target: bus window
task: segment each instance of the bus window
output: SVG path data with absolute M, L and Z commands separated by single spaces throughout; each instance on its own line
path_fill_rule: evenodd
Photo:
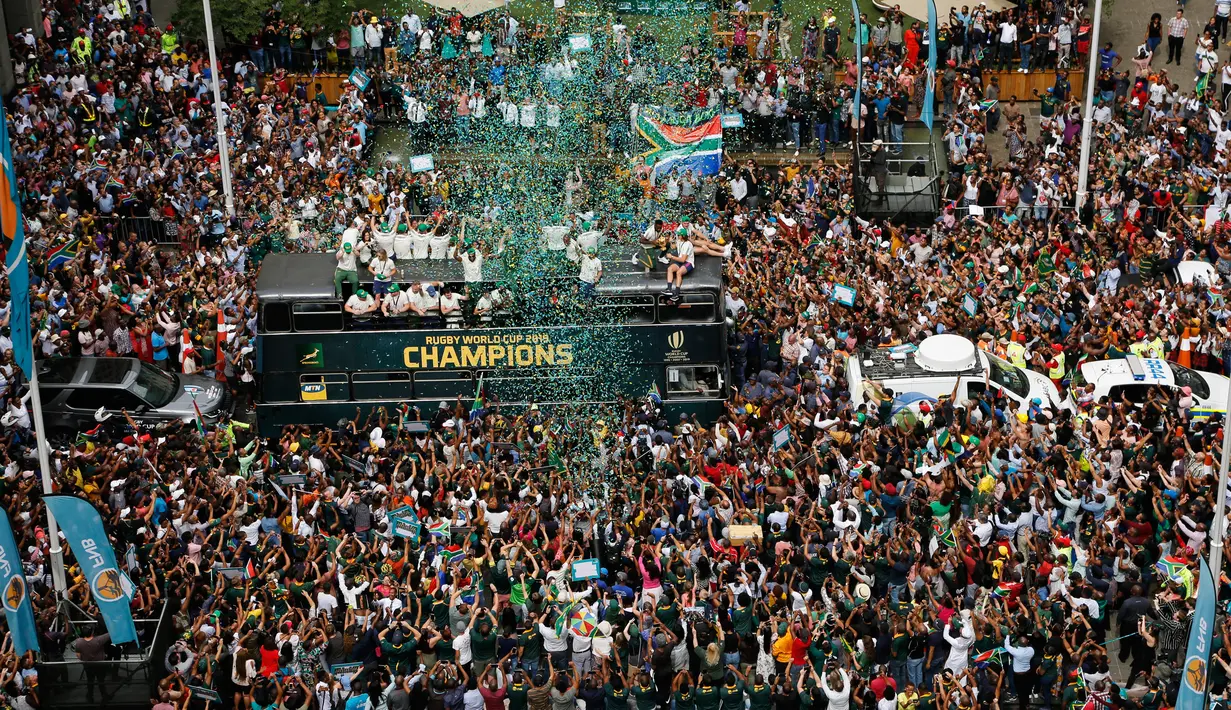
M 475 387 L 473 373 L 469 370 L 437 370 L 435 371 L 419 371 L 414 373 L 413 391 L 416 399 L 453 399 L 460 395 L 468 401 L 472 401 L 475 394 Z
M 654 322 L 654 302 L 652 296 L 606 296 L 599 299 L 595 305 L 599 322 L 605 323 L 642 324 Z
M 259 331 L 264 332 L 288 332 L 292 329 L 289 303 L 275 302 L 263 305 Z
M 721 380 L 718 367 L 714 365 L 682 365 L 682 366 L 667 366 L 667 394 L 669 398 L 715 397 L 721 395 Z
M 717 314 L 714 295 L 704 293 L 695 293 L 693 294 L 684 294 L 677 303 L 672 303 L 665 297 L 660 297 L 658 305 L 659 323 L 706 323 L 713 322 Z
M 303 402 L 322 401 L 345 401 L 351 399 L 349 381 L 346 373 L 322 373 L 320 374 L 303 374 L 299 376 L 300 390 L 299 400 Z
M 355 400 L 401 400 L 413 398 L 413 392 L 410 373 L 405 371 L 390 371 L 388 372 L 357 372 L 352 375 L 352 387 Z
M 519 370 L 512 369 L 484 371 L 481 376 L 485 393 L 503 403 L 551 402 L 581 399 L 588 401 L 609 401 L 611 394 L 602 382 L 598 372 L 590 368 L 568 367 L 564 368 L 539 368 Z
M 295 331 L 342 331 L 344 324 L 342 305 L 338 302 L 304 302 L 293 304 L 294 322 Z

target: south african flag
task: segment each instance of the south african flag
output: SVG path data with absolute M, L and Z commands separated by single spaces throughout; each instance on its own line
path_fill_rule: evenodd
M 723 133 L 720 114 L 716 108 L 682 113 L 659 107 L 644 107 L 636 118 L 636 130 L 653 148 L 637 157 L 652 167 L 656 175 L 666 174 L 674 170 L 691 170 L 694 175 L 713 175 L 718 173 L 721 163 Z
M 1186 561 L 1181 558 L 1173 556 L 1166 556 L 1155 563 L 1155 567 L 1163 576 L 1172 581 L 1177 583 L 1182 582 L 1186 572 L 1189 572 Z
M 54 271 L 59 267 L 70 262 L 77 257 L 80 244 L 78 239 L 73 239 L 58 247 L 47 255 L 46 271 L 50 273 Z
M 451 564 L 462 559 L 466 556 L 466 551 L 458 545 L 455 544 L 444 547 L 439 553 L 442 558 L 447 564 Z
M 933 524 L 933 531 L 939 543 L 946 547 L 952 548 L 957 546 L 956 538 L 951 527 L 942 527 L 937 524 Z

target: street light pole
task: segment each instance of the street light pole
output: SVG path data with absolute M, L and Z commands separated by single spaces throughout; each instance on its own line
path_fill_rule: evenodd
M 224 195 L 228 218 L 234 218 L 235 212 L 226 124 L 226 118 L 223 108 L 220 86 L 221 68 L 217 59 L 212 21 L 212 14 L 210 0 L 202 0 L 203 5 L 208 52 L 210 62 L 218 147 Z
M 1083 207 L 1088 196 L 1088 186 L 1091 136 L 1093 124 L 1092 112 L 1099 57 L 1099 39 L 1102 15 L 1102 0 L 1095 0 L 1094 14 L 1089 61 L 1085 82 L 1086 95 L 1083 118 L 1079 170 L 1079 177 L 1076 198 L 1076 207 L 1079 211 Z

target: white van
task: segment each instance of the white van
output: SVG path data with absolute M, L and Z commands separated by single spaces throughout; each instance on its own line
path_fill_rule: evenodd
M 1037 398 L 1043 407 L 1056 411 L 1073 409 L 1072 402 L 1061 397 L 1053 382 L 1042 374 L 1018 367 L 995 355 L 977 348 L 973 342 L 959 335 L 941 334 L 926 338 L 917 347 L 909 345 L 895 348 L 869 348 L 847 359 L 847 375 L 853 401 L 856 405 L 871 402 L 866 383 L 870 380 L 893 391 L 896 409 L 907 407 L 917 411 L 921 402 L 935 402 L 956 392 L 956 401 L 960 403 L 982 393 L 988 385 L 1026 407 Z
M 1104 396 L 1119 402 L 1122 396 L 1135 403 L 1144 403 L 1150 387 L 1158 386 L 1173 391 L 1185 386 L 1191 387 L 1194 404 L 1191 414 L 1195 421 L 1226 412 L 1227 396 L 1231 380 L 1222 375 L 1194 370 L 1163 359 L 1138 357 L 1130 354 L 1126 358 L 1084 362 L 1079 369 L 1082 381 L 1094 385 L 1093 397 L 1096 402 Z

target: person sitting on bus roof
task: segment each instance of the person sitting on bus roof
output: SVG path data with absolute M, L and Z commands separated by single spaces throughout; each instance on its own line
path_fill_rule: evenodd
M 392 282 L 388 288 L 388 295 L 383 301 L 381 305 L 381 311 L 387 317 L 397 317 L 403 315 L 412 310 L 412 300 L 410 295 L 407 291 L 403 291 L 397 282 Z
M 652 224 L 648 226 L 644 232 L 639 238 L 640 254 L 632 258 L 633 263 L 641 265 L 645 273 L 649 273 L 654 270 L 657 260 L 663 257 L 669 246 L 666 236 L 663 232 L 664 224 L 662 218 L 656 218 Z
M 383 222 L 378 228 L 375 221 L 375 216 L 369 217 L 369 225 L 378 251 L 382 250 L 387 254 L 395 254 L 395 241 L 397 232 L 400 226 L 401 215 L 400 213 L 395 216 L 393 223 Z
M 678 298 L 682 278 L 693 270 L 695 266 L 695 252 L 692 244 L 687 238 L 687 229 L 681 227 L 677 229 L 674 238 L 675 253 L 667 255 L 671 263 L 667 271 L 667 284 L 663 292 L 669 295 L 673 292 Z
M 689 225 L 689 232 L 688 239 L 692 243 L 695 253 L 721 257 L 731 257 L 732 249 L 731 244 L 726 244 L 721 232 L 711 218 L 706 225 L 695 223 Z
M 346 312 L 358 316 L 365 316 L 375 312 L 378 306 L 375 298 L 365 290 L 361 288 L 356 291 L 347 301 L 345 305 Z

